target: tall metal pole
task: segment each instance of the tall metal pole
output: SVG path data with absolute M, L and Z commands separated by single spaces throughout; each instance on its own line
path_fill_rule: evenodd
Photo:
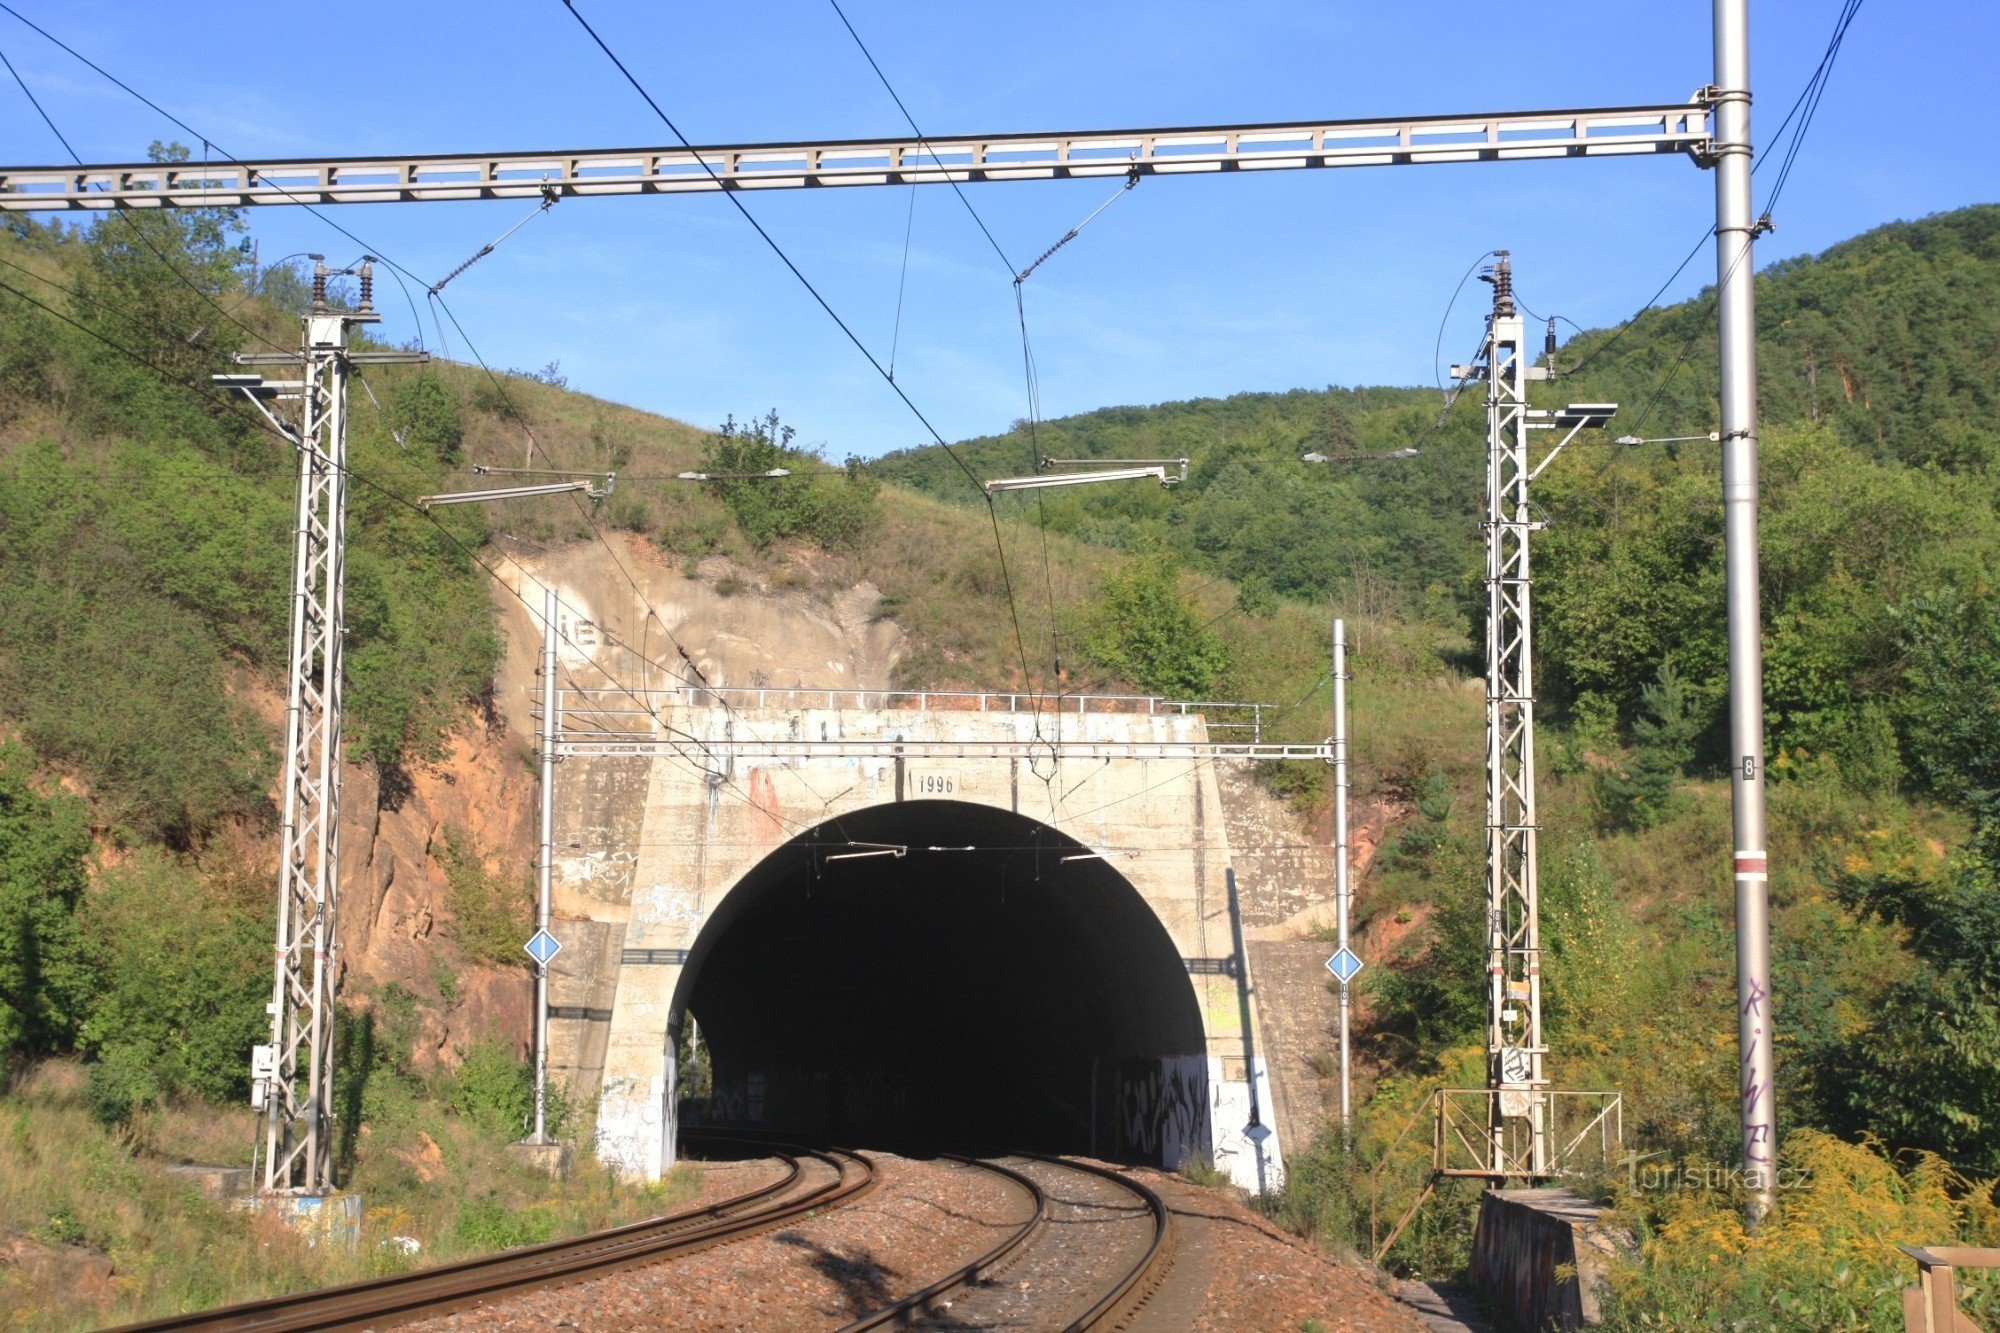
M 1765 801 L 1758 534 L 1758 456 L 1753 241 L 1758 228 L 1752 215 L 1748 0 L 1715 0 L 1713 14 L 1715 76 L 1713 89 L 1720 372 L 1720 416 L 1726 564 L 1729 709 L 1731 739 L 1740 1075 L 1740 1118 L 1748 1220 L 1754 1225 L 1775 1203 L 1776 1157 Z
M 1349 783 L 1346 698 L 1347 650 L 1344 619 L 1335 619 L 1332 638 L 1333 736 L 1334 774 L 1336 792 L 1335 813 L 1336 894 L 1338 949 L 1349 950 L 1351 909 L 1349 834 Z M 1352 1129 L 1351 1087 L 1351 1034 L 1350 981 L 1339 980 L 1339 1047 L 1340 1059 L 1339 1110 L 1343 1145 L 1351 1145 Z
M 546 586 L 544 600 L 544 639 L 541 668 L 540 834 L 537 867 L 538 892 L 537 933 L 546 933 L 550 927 L 553 841 L 553 788 L 557 739 L 556 690 L 559 600 L 555 588 Z M 549 962 L 537 959 L 534 1032 L 534 1143 L 547 1143 L 546 1104 L 548 1045 Z
M 1483 353 L 1488 413 L 1488 460 L 1484 514 L 1487 542 L 1487 873 L 1489 1124 L 1492 1175 L 1547 1172 L 1545 1051 L 1541 1023 L 1530 537 L 1535 527 L 1527 500 L 1530 477 L 1528 383 L 1549 373 L 1531 364 L 1523 323 L 1513 294 L 1510 257 L 1502 250 L 1489 277 L 1495 290 Z M 1519 1123 L 1527 1125 L 1529 1153 L 1526 1164 L 1509 1148 Z

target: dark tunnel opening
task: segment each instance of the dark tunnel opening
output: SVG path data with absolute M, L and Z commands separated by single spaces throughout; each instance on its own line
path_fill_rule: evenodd
M 914 1143 L 988 1151 L 1031 1149 L 1178 1166 L 1189 1152 L 1207 1154 L 1205 1041 L 1196 996 L 1177 948 L 1149 905 L 1111 862 L 1047 826 L 1003 810 L 949 801 L 915 801 L 867 809 L 821 826 L 772 852 L 720 905 L 694 945 L 674 1005 L 675 1041 L 691 1014 L 710 1063 L 710 1095 L 680 1104 L 681 1126 L 742 1126 L 847 1144 Z M 907 855 L 828 860 L 870 843 L 906 847 Z

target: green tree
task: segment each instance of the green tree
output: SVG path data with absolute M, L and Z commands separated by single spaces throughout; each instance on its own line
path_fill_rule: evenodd
M 1481 965 L 1487 954 L 1486 899 L 1481 850 L 1460 836 L 1450 836 L 1429 852 L 1423 876 L 1429 885 L 1433 907 L 1424 928 L 1415 934 L 1400 956 L 1373 971 L 1364 984 L 1370 986 L 1386 1028 L 1407 1035 L 1428 1053 L 1477 1037 L 1484 1025 L 1486 1004 L 1485 978 Z
M 1911 687 L 1900 701 L 1909 754 L 1935 791 L 1965 808 L 1973 818 L 1973 837 L 1933 874 L 1912 857 L 1842 869 L 1833 877 L 1840 896 L 1854 909 L 1906 928 L 1919 965 L 1892 987 L 1870 1028 L 1852 1048 L 1851 1112 L 1862 1126 L 1901 1146 L 1931 1149 L 1982 1175 L 2000 1171 L 2000 618 L 1992 593 L 1974 596 L 1947 590 L 1914 599 L 1897 617 Z
M 247 1093 L 249 1049 L 267 1033 L 271 927 L 262 894 L 213 878 L 150 848 L 105 872 L 83 915 L 95 976 L 96 998 L 81 1035 L 100 1067 L 93 1072 L 93 1099 L 103 1117 L 115 1120 L 135 1108 L 181 1092 L 224 1101 Z
M 824 476 L 824 461 L 814 452 L 792 446 L 797 432 L 771 411 L 765 417 L 740 424 L 731 416 L 704 450 L 703 472 L 753 475 L 726 477 L 710 483 L 711 490 L 727 503 L 742 534 L 755 547 L 764 548 L 781 539 L 799 537 L 829 548 L 852 548 L 874 523 L 880 483 L 871 467 L 850 456 L 841 478 Z M 793 474 L 783 478 L 765 478 L 754 475 L 782 469 Z
M 1083 611 L 1078 639 L 1083 654 L 1096 665 L 1144 689 L 1177 698 L 1198 699 L 1209 694 L 1230 663 L 1223 639 L 1201 620 L 1193 603 L 1180 592 L 1180 564 L 1168 553 L 1136 557 L 1106 578 L 1094 601 Z
M 247 334 L 236 237 L 244 228 L 233 209 L 107 210 L 84 233 L 84 263 L 70 276 L 79 299 L 75 313 L 81 323 L 140 356 L 151 369 L 117 355 L 92 355 L 82 366 L 93 399 L 82 403 L 93 415 L 151 410 L 183 423 L 224 416 L 228 410 L 173 387 L 200 384 L 240 348 Z M 185 145 L 154 142 L 148 152 L 154 162 L 185 162 L 191 156 Z
M 462 458 L 464 429 L 462 409 L 457 395 L 435 374 L 425 371 L 402 381 L 391 394 L 391 415 L 396 424 L 402 446 L 423 448 L 440 463 L 455 464 Z
M 66 795 L 44 796 L 32 784 L 33 758 L 24 747 L 0 742 L 0 1056 L 62 1049 L 73 1038 L 89 993 L 76 911 L 86 888 L 84 858 L 91 847 L 84 802 Z
M 1975 596 L 1947 588 L 1914 598 L 1896 613 L 1900 645 L 1907 654 L 1906 689 L 1898 698 L 1898 720 L 1917 770 L 1937 793 L 1971 810 L 1989 858 L 2000 861 L 2000 594 L 1989 588 Z
M 1705 724 L 1692 694 L 1669 662 L 1662 663 L 1654 681 L 1641 688 L 1642 713 L 1632 726 L 1637 749 L 1630 764 L 1602 779 L 1604 789 L 1617 821 L 1627 828 L 1644 829 L 1660 823 L 1673 810 L 1677 787 L 1695 752 L 1695 743 Z

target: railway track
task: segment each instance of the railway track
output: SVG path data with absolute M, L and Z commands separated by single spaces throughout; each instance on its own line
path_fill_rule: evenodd
M 1145 1184 L 1091 1162 L 1017 1152 L 1018 1167 L 1002 1159 L 973 1159 L 950 1154 L 930 1155 L 1003 1178 L 1032 1202 L 1031 1215 L 986 1253 L 936 1281 L 844 1326 L 839 1333 L 852 1333 L 892 1326 L 925 1326 L 949 1306 L 948 1327 L 1061 1327 L 1068 1331 L 1116 1328 L 1142 1305 L 1171 1263 L 1171 1217 L 1162 1199 Z M 1037 1292 L 1027 1280 L 1012 1288 L 998 1287 L 996 1278 L 1034 1268 L 1044 1288 Z M 1122 1237 L 1058 1235 L 1060 1229 L 1080 1227 L 1125 1233 Z M 1087 1270 L 1075 1284 L 1048 1278 L 1079 1267 Z
M 129 1325 L 130 1330 L 212 1329 L 262 1333 L 389 1326 L 483 1304 L 526 1290 L 551 1288 L 600 1277 L 628 1267 L 655 1262 L 739 1238 L 860 1197 L 876 1185 L 876 1165 L 863 1154 L 841 1150 L 817 1150 L 758 1143 L 787 1164 L 780 1180 L 719 1203 L 584 1236 L 368 1281 Z
M 1002 1180 L 1026 1205 L 1026 1216 L 989 1249 L 957 1269 L 846 1325 L 841 1332 L 942 1323 L 951 1327 L 1030 1327 L 1081 1330 L 1118 1328 L 1150 1294 L 1170 1261 L 1171 1220 L 1162 1199 L 1144 1184 L 1094 1163 L 1024 1153 L 985 1159 L 933 1152 L 922 1154 Z M 784 1163 L 780 1179 L 715 1204 L 580 1237 L 375 1280 L 129 1325 L 132 1330 L 215 1329 L 247 1333 L 386 1327 L 507 1301 L 511 1297 L 591 1280 L 746 1237 L 858 1198 L 877 1184 L 876 1163 L 858 1151 L 803 1148 L 749 1135 L 711 1137 L 711 1141 L 754 1145 Z

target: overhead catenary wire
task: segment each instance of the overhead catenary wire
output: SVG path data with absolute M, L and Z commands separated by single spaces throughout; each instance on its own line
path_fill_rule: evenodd
M 1029 410 L 1029 469 L 1031 473 L 1040 467 L 1043 456 L 1039 440 L 1039 422 L 1042 414 L 1038 372 L 1025 313 L 1025 286 L 1027 279 L 1061 248 L 1076 238 L 1083 228 L 1137 184 L 1140 175 L 1134 166 L 1119 190 L 1026 267 L 1011 276 L 1022 348 L 1022 356 Z M 1054 671 L 1059 691 L 1062 672 L 1060 641 L 1054 592 L 1045 495 L 1038 489 L 1035 495 L 1041 544 Z
M 191 384 L 178 378 L 142 354 L 2 280 L 0 290 L 12 295 L 115 351 L 158 377 L 163 383 L 225 406 L 233 406 L 233 402 L 201 385 Z M 475 550 L 436 516 L 365 472 L 342 465 L 341 474 L 381 497 L 430 521 L 454 548 L 512 595 L 532 615 L 540 615 L 536 607 Z M 717 757 L 709 742 L 666 724 L 648 704 L 644 696 L 612 678 L 611 689 L 628 696 L 645 710 L 669 737 L 667 743 L 691 764 L 683 744 L 698 747 L 711 761 Z M 721 768 L 695 763 L 697 770 L 722 779 L 744 803 L 764 809 L 732 779 L 726 777 Z M 288 447 L 296 447 L 296 441 L 262 419 L 243 417 L 247 425 L 282 440 Z M 526 579 L 539 577 L 507 552 L 502 557 L 519 568 Z M 564 642 L 581 653 L 585 648 L 564 634 Z M 648 660 L 648 664 L 664 670 L 663 664 Z M 781 825 L 788 822 L 780 816 L 772 815 Z
M 1760 226 L 1768 228 L 1772 214 L 1789 179 L 1796 158 L 1818 109 L 1848 30 L 1864 0 L 1845 0 L 1825 49 L 1811 77 L 1753 167 L 1761 166 L 1791 126 L 1791 135 L 1780 162 L 1779 171 L 1760 213 Z M 1650 419 L 1653 409 L 1678 377 L 1703 335 L 1703 326 L 1697 323 L 1665 374 L 1659 379 L 1632 425 L 1633 431 Z M 1719 291 L 1748 254 L 1747 249 L 1738 253 L 1718 286 Z M 1712 226 L 1703 242 L 1714 234 Z
M 942 170 L 945 165 L 930 145 L 925 135 L 868 47 L 836 0 L 828 0 L 834 11 L 919 141 L 920 145 L 930 156 L 934 164 Z M 1008 272 L 1012 274 L 1016 267 L 952 174 L 946 173 L 945 179 Z
M 888 367 L 889 378 L 893 381 L 900 342 L 900 330 L 903 313 L 914 224 L 914 217 L 918 187 L 912 184 L 909 189 L 908 211 L 898 281 Z
M 1779 165 L 1778 176 L 1766 201 L 1762 216 L 1767 221 L 1779 201 L 1824 94 L 1848 30 L 1861 7 L 1863 0 L 1845 0 L 1821 59 L 1803 92 L 1786 119 L 1787 124 L 1793 115 L 1800 115 L 1799 124 Z
M 983 492 L 982 481 L 899 384 L 888 374 L 884 366 L 743 202 L 735 191 L 721 189 L 722 181 L 706 158 L 697 153 L 694 158 L 732 205 L 882 379 L 938 446 L 956 462 L 968 481 Z M 577 8 L 573 0 L 562 0 L 563 6 L 684 149 L 694 150 L 693 144 L 642 83 Z M 987 503 L 1016 645 L 1024 678 L 1032 693 L 1033 681 L 996 509 L 989 495 Z
M 1788 180 L 1791 168 L 1824 91 L 1847 32 L 1864 0 L 1844 0 L 1831 37 L 1815 70 L 1752 164 L 1753 175 L 1767 162 L 1772 151 L 1781 142 L 1788 144 L 1780 161 L 1779 174 L 1760 214 L 1766 226 Z M 1615 346 L 1658 302 L 1716 234 L 1711 223 L 1646 303 L 1576 365 L 1562 372 L 1570 376 L 1581 372 Z M 1788 141 L 1785 136 L 1802 111 L 1806 113 Z
M 253 340 L 275 349 L 279 345 L 235 316 L 169 259 L 126 211 L 115 209 L 111 212 L 143 246 L 152 253 L 171 274 L 225 321 Z M 29 87 L 4 50 L 0 48 L 0 61 L 40 118 L 74 162 L 82 166 L 83 160 L 64 133 Z
M 1028 401 L 1030 436 L 1030 472 L 1039 463 L 1041 455 L 1038 438 L 1041 409 L 1038 372 L 1030 339 L 1022 289 L 1027 277 L 1138 181 L 1136 168 L 1127 178 L 1124 187 L 1024 269 L 1018 269 L 954 177 L 947 172 L 945 179 L 1008 273 L 1014 289 L 1017 318 L 1022 341 L 1024 378 Z M 1036 492 L 1037 521 L 1040 532 L 1053 670 L 1057 697 L 1061 697 L 1062 664 L 1054 594 L 1045 495 Z M 925 151 L 942 170 L 944 165 L 880 64 L 836 0 L 828 1 Z M 900 324 L 901 293 L 899 285 L 898 307 Z M 906 238 L 905 265 L 908 257 Z

